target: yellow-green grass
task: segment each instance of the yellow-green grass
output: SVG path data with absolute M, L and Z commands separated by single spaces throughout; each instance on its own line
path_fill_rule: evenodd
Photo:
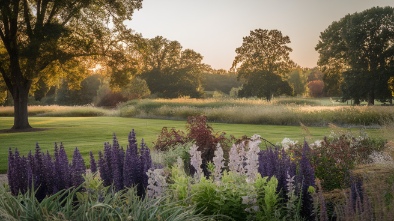
M 3 173 L 7 171 L 7 164 L 8 148 L 17 148 L 22 155 L 27 155 L 31 149 L 33 152 L 37 141 L 44 152 L 48 151 L 53 155 L 54 142 L 63 142 L 70 158 L 75 147 L 78 147 L 84 157 L 86 165 L 88 162 L 88 152 L 92 150 L 96 157 L 98 152 L 102 150 L 104 142 L 112 142 L 112 134 L 116 133 L 118 139 L 121 146 L 126 147 L 127 143 L 127 137 L 131 129 L 135 129 L 139 144 L 143 138 L 150 148 L 163 127 L 174 128 L 185 131 L 186 121 L 182 121 L 151 119 L 123 118 L 119 117 L 30 117 L 30 124 L 36 129 L 41 129 L 43 130 L 32 132 L 7 132 L 8 129 L 12 127 L 13 121 L 13 117 L 0 117 L 0 172 Z M 258 134 L 273 143 L 281 142 L 285 137 L 302 142 L 305 136 L 312 139 L 320 139 L 329 134 L 330 129 L 326 127 L 309 127 L 307 132 L 299 126 L 276 126 L 243 124 L 209 123 L 216 132 L 226 132 L 227 135 L 233 135 L 238 138 L 244 135 L 251 136 L 254 134 Z M 370 133 L 377 134 L 378 130 L 368 129 Z M 357 132 L 357 128 L 352 130 Z

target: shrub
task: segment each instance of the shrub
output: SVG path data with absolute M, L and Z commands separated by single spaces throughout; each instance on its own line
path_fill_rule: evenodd
M 169 131 L 167 127 L 163 127 L 154 145 L 154 148 L 159 151 L 169 151 L 169 150 L 174 148 L 175 146 L 180 144 L 181 145 L 189 141 L 188 140 L 188 139 L 183 131 L 177 130 L 175 128 L 171 128 Z
M 114 107 L 118 105 L 119 103 L 127 101 L 127 98 L 124 97 L 121 92 L 113 92 L 111 91 L 103 95 L 99 99 L 96 104 L 96 106 L 101 107 Z

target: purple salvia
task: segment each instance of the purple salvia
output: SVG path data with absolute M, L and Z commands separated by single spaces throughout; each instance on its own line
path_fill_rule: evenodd
M 113 134 L 113 143 L 112 147 L 109 147 L 110 151 L 106 151 L 112 155 L 108 158 L 107 164 L 110 165 L 110 169 L 112 176 L 112 182 L 114 185 L 115 191 L 118 191 L 124 188 L 123 179 L 123 174 L 124 152 L 122 148 L 120 148 L 118 141 L 115 134 Z
M 115 142 L 111 152 L 112 156 L 111 157 L 112 162 L 111 163 L 110 161 L 112 170 L 113 178 L 113 182 L 115 190 L 116 191 L 123 189 L 123 181 L 122 177 L 123 175 L 120 170 L 120 159 L 119 150 L 116 145 Z
M 108 176 L 107 178 L 109 181 L 109 185 L 111 185 L 113 181 L 113 177 L 112 170 L 113 172 L 112 163 L 112 149 L 111 145 L 107 142 L 105 143 L 104 144 L 104 154 L 103 152 L 104 161 L 106 162 L 108 174 L 106 175 Z
M 22 193 L 26 193 L 27 192 L 29 188 L 28 183 L 28 162 L 26 157 L 24 155 L 21 159 L 20 157 L 19 167 L 21 171 L 20 178 L 20 183 L 21 181 L 20 187 L 21 185 L 21 191 Z
M 10 147 L 9 149 L 8 160 L 8 168 L 7 173 L 8 183 L 10 187 L 11 193 L 14 195 L 18 194 L 14 192 L 18 192 L 16 190 L 16 180 L 14 179 L 15 175 L 15 156 L 12 151 Z
M 87 174 L 86 173 L 86 169 L 84 161 L 78 149 L 79 148 L 75 148 L 72 161 L 71 181 L 73 186 L 76 187 L 82 184 L 84 181 L 83 175 Z
M 141 145 L 141 151 L 140 149 L 141 155 L 141 163 L 142 169 L 140 173 L 141 181 L 140 185 L 138 186 L 140 191 L 140 196 L 145 196 L 145 191 L 148 185 L 148 179 L 149 179 L 147 174 L 148 170 L 152 167 L 152 161 L 149 148 L 148 148 L 144 142 L 144 141 L 142 138 Z
M 34 176 L 33 172 L 34 168 L 34 158 L 31 151 L 30 150 L 27 158 L 27 175 L 28 187 L 29 189 L 33 188 L 34 180 Z
M 308 220 L 313 219 L 313 213 L 312 215 L 313 207 L 313 200 L 311 196 L 308 192 L 309 185 L 315 187 L 315 179 L 314 170 L 310 162 L 309 158 L 310 150 L 309 146 L 305 140 L 304 142 L 302 153 L 302 156 L 299 163 L 298 182 L 298 183 L 302 183 L 301 192 L 302 199 L 301 216 Z
M 58 152 L 57 156 L 55 151 L 55 159 L 54 168 L 55 172 L 56 190 L 54 191 L 60 191 L 60 190 L 69 188 L 71 185 L 70 178 L 70 171 L 68 158 L 64 147 L 62 143 L 61 142 Z M 56 149 L 57 145 L 55 145 Z
M 128 140 L 128 144 L 129 142 L 128 146 L 131 147 L 135 147 L 135 150 L 137 150 L 137 144 L 136 146 L 137 141 L 136 140 L 136 135 L 134 129 L 131 129 L 133 130 L 129 133 Z
M 92 173 L 96 173 L 97 171 L 97 165 L 93 154 L 91 150 L 90 152 L 90 168 Z
M 108 186 L 112 184 L 112 180 L 110 174 L 109 168 L 107 163 L 101 151 L 99 153 L 99 157 L 98 161 L 100 176 L 103 181 L 103 185 L 106 186 Z
M 130 187 L 139 183 L 140 183 L 140 175 L 142 168 L 141 164 L 141 160 L 135 147 L 138 144 L 134 143 L 132 146 L 127 148 L 126 153 L 124 164 L 123 172 L 124 182 L 125 187 Z
M 44 167 L 45 171 L 44 171 L 47 189 L 47 190 L 46 194 L 49 195 L 56 193 L 58 191 L 56 187 L 55 189 L 55 177 L 54 164 L 52 161 L 52 159 L 49 153 L 49 151 L 47 151 L 47 154 L 43 156 L 44 162 Z
M 36 198 L 40 201 L 41 201 L 45 198 L 47 191 L 47 185 L 45 173 L 44 156 L 37 142 L 36 144 L 34 159 L 34 171 L 33 169 L 34 184 L 36 191 Z
M 7 172 L 8 180 L 11 192 L 13 195 L 17 195 L 19 193 L 25 193 L 27 190 L 27 169 L 26 164 L 27 166 L 26 158 L 24 157 L 21 158 L 19 153 L 17 149 L 16 149 L 14 154 L 11 149 L 9 149 L 9 158 L 8 156 L 9 162 L 9 168 Z

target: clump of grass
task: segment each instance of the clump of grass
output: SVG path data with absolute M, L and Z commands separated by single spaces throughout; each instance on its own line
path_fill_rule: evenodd
M 119 116 L 119 111 L 115 109 L 105 109 L 92 106 L 64 106 L 52 105 L 50 106 L 28 106 L 29 117 L 30 116 L 56 117 L 77 117 L 100 116 Z M 11 117 L 14 115 L 14 111 L 13 107 L 8 106 L 6 107 L 0 107 L 0 116 L 6 116 Z

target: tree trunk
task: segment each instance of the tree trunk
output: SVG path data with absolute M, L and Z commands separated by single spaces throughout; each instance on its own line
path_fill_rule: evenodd
M 374 100 L 375 96 L 374 95 L 374 91 L 370 91 L 372 92 L 368 93 L 368 106 L 373 106 L 374 104 Z
M 28 101 L 29 89 L 28 89 L 21 87 L 15 87 L 13 95 L 14 105 L 14 124 L 12 128 L 17 130 L 26 129 L 32 128 L 29 123 L 28 118 Z

